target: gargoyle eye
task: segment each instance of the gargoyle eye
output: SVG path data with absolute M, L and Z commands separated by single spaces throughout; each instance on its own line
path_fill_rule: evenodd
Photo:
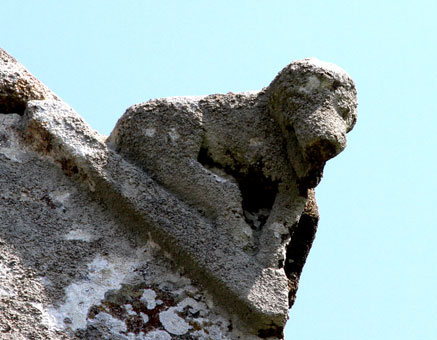
M 340 87 L 341 87 L 341 82 L 337 80 L 333 80 L 335 81 L 333 82 L 332 87 L 334 91 Z
M 350 113 L 350 108 L 348 107 L 342 107 L 340 111 L 343 119 L 347 119 L 349 117 Z

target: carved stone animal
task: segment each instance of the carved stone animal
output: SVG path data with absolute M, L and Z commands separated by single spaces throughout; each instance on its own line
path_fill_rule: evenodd
M 343 150 L 346 144 L 346 133 L 351 130 L 356 120 L 356 91 L 353 81 L 343 70 L 331 64 L 314 59 L 305 59 L 293 63 L 283 69 L 268 87 L 258 92 L 233 93 L 196 97 L 177 97 L 153 100 L 130 107 L 120 119 L 108 140 L 108 144 L 125 158 L 143 169 L 163 186 L 212 220 L 220 230 L 232 236 L 236 246 L 240 247 L 267 266 L 281 267 L 285 260 L 285 248 L 307 200 L 308 190 L 314 188 L 319 182 L 325 162 Z

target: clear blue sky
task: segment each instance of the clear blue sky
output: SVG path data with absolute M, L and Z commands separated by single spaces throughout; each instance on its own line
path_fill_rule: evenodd
M 324 180 L 317 190 L 321 218 L 318 234 L 303 274 L 296 304 L 291 312 L 286 334 L 286 340 L 386 340 L 437 339 L 437 224 L 436 220 L 437 162 L 436 158 L 437 136 L 437 64 L 437 1 L 413 1 L 253 1 L 116 1 L 2 0 L 0 14 L 0 44 L 74 108 L 98 131 L 107 135 L 128 106 L 156 97 L 205 94 L 259 89 L 269 84 L 278 71 L 293 60 L 311 56 L 338 64 L 349 72 L 356 82 L 359 96 L 359 121 L 349 138 L 347 151 L 327 164 Z

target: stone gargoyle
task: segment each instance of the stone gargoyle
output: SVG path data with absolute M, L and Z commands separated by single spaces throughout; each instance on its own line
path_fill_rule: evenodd
M 320 180 L 325 162 L 342 151 L 346 145 L 346 135 L 354 126 L 357 116 L 356 90 L 352 79 L 341 69 L 335 65 L 312 58 L 294 62 L 282 70 L 269 86 L 258 92 L 232 93 L 199 97 L 176 97 L 153 100 L 130 107 L 118 122 L 108 140 L 109 144 L 125 158 L 143 169 L 163 186 L 196 208 L 215 223 L 219 232 L 228 233 L 239 247 L 265 265 L 283 268 L 286 258 L 285 245 L 289 243 L 308 197 Z M 314 200 L 310 198 L 312 214 L 316 215 Z

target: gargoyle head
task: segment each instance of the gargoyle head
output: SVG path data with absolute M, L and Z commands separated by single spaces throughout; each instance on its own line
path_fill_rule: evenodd
M 355 85 L 347 73 L 335 65 L 312 58 L 294 62 L 283 69 L 265 90 L 268 98 L 268 108 L 273 117 L 277 120 L 283 131 L 287 143 L 288 151 L 293 166 L 299 178 L 307 180 L 307 187 L 313 187 L 318 184 L 325 162 L 342 151 L 346 145 L 346 134 L 354 127 L 357 117 L 357 102 Z

